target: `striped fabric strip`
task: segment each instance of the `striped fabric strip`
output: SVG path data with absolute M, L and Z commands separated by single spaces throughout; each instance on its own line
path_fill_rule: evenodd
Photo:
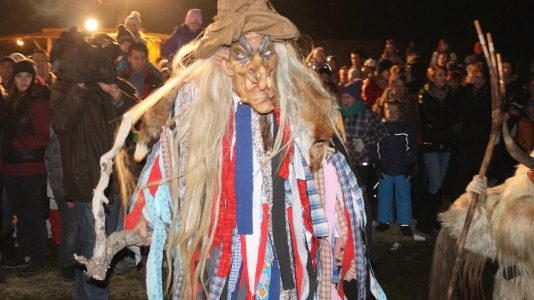
M 325 212 L 321 204 L 321 200 L 313 177 L 310 170 L 300 149 L 296 143 L 295 146 L 296 149 L 295 154 L 297 154 L 297 151 L 304 170 L 307 188 L 307 192 L 310 204 L 310 211 L 312 222 L 313 231 L 315 236 L 319 238 L 324 237 L 328 237 L 329 231 L 328 223 Z
M 350 218 L 353 237 L 353 242 L 356 265 L 358 288 L 358 299 L 365 299 L 366 295 L 367 277 L 367 263 L 366 248 L 363 231 L 365 226 L 364 203 L 355 176 L 345 158 L 341 153 L 337 152 L 332 157 L 334 164 L 336 167 L 342 189 L 345 207 L 349 214 Z

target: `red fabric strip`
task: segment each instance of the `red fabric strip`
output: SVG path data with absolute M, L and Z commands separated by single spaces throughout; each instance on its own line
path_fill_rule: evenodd
M 246 294 L 246 300 L 253 300 L 253 296 L 250 291 L 249 287 L 248 268 L 247 254 L 246 245 L 246 239 L 244 235 L 240 235 L 241 245 L 241 250 L 243 265 L 242 269 L 242 273 L 241 275 L 244 280 L 245 285 L 247 293 Z
M 340 283 L 338 289 L 338 293 L 343 299 L 344 295 L 343 284 L 343 279 L 348 271 L 351 265 L 352 260 L 355 256 L 352 233 L 351 222 L 349 214 L 346 207 L 344 207 L 344 213 L 347 225 L 347 239 L 345 243 L 343 259 L 341 270 Z
M 294 254 L 294 260 L 296 276 L 297 288 L 297 298 L 301 298 L 300 297 L 302 290 L 302 279 L 303 273 L 302 266 L 300 262 L 300 256 L 298 250 L 296 238 L 295 238 L 293 222 L 292 208 L 291 207 L 287 209 L 287 213 L 289 221 L 293 248 Z

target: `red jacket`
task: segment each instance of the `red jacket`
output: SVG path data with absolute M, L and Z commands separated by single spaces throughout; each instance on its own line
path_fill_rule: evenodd
M 363 84 L 361 97 L 365 103 L 368 108 L 372 108 L 378 98 L 380 98 L 384 90 L 376 84 L 374 80 L 372 79 L 366 78 L 368 79 L 365 79 Z

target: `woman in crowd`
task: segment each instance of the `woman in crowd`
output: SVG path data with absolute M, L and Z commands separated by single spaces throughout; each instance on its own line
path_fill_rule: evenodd
M 449 162 L 451 151 L 455 143 L 455 135 L 452 128 L 454 124 L 458 121 L 458 113 L 449 88 L 446 82 L 446 69 L 439 67 L 430 67 L 427 72 L 429 83 L 425 85 L 420 94 L 419 101 L 419 109 L 421 121 L 422 136 L 423 142 L 421 150 L 424 163 L 428 178 L 428 184 L 426 188 L 426 198 L 421 204 L 421 211 L 416 228 L 425 233 L 433 233 L 433 227 L 437 226 L 436 215 L 441 200 L 439 193 Z
M 17 236 L 19 245 L 17 256 L 13 261 L 4 262 L 4 267 L 16 269 L 21 268 L 20 275 L 28 277 L 44 271 L 47 235 L 44 211 L 49 211 L 43 200 L 43 189 L 45 185 L 45 176 L 44 153 L 49 140 L 49 118 L 48 105 L 49 91 L 45 86 L 37 83 L 33 60 L 22 60 L 13 66 L 14 90 L 10 95 L 7 102 L 9 113 L 3 130 L 2 145 L 2 159 L 4 166 L 5 185 L 8 197 L 17 216 Z

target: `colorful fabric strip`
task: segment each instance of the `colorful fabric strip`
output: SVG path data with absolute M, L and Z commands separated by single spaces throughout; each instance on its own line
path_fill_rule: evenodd
M 236 111 L 235 118 L 236 141 L 235 146 L 235 171 L 235 187 L 237 204 L 236 217 L 238 233 L 247 235 L 253 233 L 253 228 L 252 213 L 253 207 L 252 203 L 253 199 L 253 150 L 251 120 L 251 108 L 249 105 L 239 104 Z

